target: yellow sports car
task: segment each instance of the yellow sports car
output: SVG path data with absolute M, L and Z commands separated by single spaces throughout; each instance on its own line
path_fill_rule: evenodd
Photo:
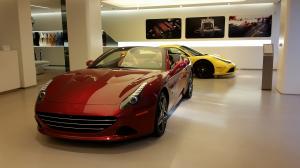
M 193 71 L 198 78 L 210 78 L 215 76 L 232 75 L 235 73 L 236 69 L 236 65 L 229 60 L 224 59 L 217 56 L 210 55 L 206 54 L 203 54 L 188 47 L 179 45 L 170 45 L 166 46 L 160 46 L 163 48 L 167 48 L 170 55 L 171 54 L 179 54 L 184 56 L 189 57 L 193 64 Z

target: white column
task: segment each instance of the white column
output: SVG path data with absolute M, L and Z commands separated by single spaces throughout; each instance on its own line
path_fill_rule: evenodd
M 101 28 L 102 30 L 101 21 L 101 5 L 99 0 L 66 0 L 67 16 L 68 34 L 69 46 L 70 69 L 73 70 L 79 69 L 86 68 L 86 64 L 85 64 L 87 60 L 96 59 L 102 52 L 102 35 Z
M 274 4 L 274 9 L 272 21 L 272 36 L 271 41 L 272 39 L 272 43 L 274 46 L 274 62 L 273 66 L 275 70 L 276 69 L 278 68 L 279 50 L 279 45 L 280 27 L 280 18 L 281 2 L 277 2 L 275 3 Z
M 36 73 L 34 60 L 33 43 L 32 36 L 31 13 L 30 4 L 29 0 L 0 0 L 0 20 L 1 24 L 0 29 L 0 45 L 9 45 L 12 50 L 16 50 L 18 55 L 18 62 L 14 62 L 10 64 L 18 64 L 20 68 L 20 75 L 21 87 L 28 87 L 36 85 Z M 7 77 L 10 78 L 10 72 L 7 72 Z
M 280 56 L 279 60 L 278 75 L 277 87 L 278 91 L 284 94 L 300 94 L 300 75 L 299 71 L 300 63 L 300 22 L 300 0 L 281 0 L 281 19 L 280 42 L 280 46 L 279 50 Z
M 19 40 L 20 45 L 19 52 L 19 59 L 21 74 L 21 86 L 24 87 L 29 87 L 35 85 L 36 85 L 36 72 L 34 56 L 33 44 L 32 29 L 31 12 L 30 1 L 28 0 L 17 0 L 18 2 L 18 12 L 19 30 L 20 42 Z

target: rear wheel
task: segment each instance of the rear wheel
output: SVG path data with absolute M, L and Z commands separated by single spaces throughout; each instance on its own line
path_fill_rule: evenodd
M 166 96 L 165 93 L 161 93 L 161 95 L 159 96 L 157 108 L 155 121 L 154 130 L 154 136 L 159 137 L 163 135 L 165 131 L 167 123 L 168 116 L 167 111 L 168 113 L 168 101 Z
M 214 73 L 214 67 L 210 62 L 206 61 L 202 61 L 202 62 L 195 63 L 195 64 L 193 68 L 195 75 L 199 78 L 212 78 Z

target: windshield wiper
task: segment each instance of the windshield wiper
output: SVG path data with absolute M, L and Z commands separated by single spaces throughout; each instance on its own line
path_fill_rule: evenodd
M 104 66 L 100 65 L 96 65 L 98 66 L 94 66 L 90 68 L 97 68 L 95 69 L 100 68 L 104 68 Z
M 127 67 L 119 66 L 118 68 L 131 69 L 140 69 L 142 68 L 134 67 Z

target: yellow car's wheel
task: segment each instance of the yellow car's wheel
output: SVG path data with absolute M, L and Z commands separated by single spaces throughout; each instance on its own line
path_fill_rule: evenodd
M 214 74 L 214 68 L 213 64 L 206 60 L 202 60 L 197 62 L 193 65 L 193 70 L 195 74 L 198 78 L 212 78 Z

